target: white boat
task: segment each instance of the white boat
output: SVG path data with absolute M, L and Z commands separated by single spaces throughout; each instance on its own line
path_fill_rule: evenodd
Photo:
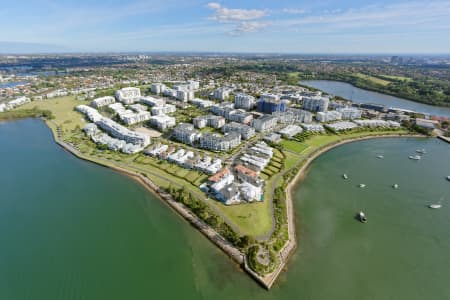
M 432 209 L 438 209 L 442 207 L 442 205 L 440 204 L 430 204 L 428 207 Z
M 393 187 L 395 189 L 397 189 L 399 187 L 398 184 L 394 184 Z
M 410 158 L 408 159 L 416 160 L 420 160 L 421 158 L 421 156 L 419 155 L 413 155 L 415 156 L 412 155 L 408 157 Z
M 360 189 L 361 188 L 363 188 L 367 185 L 363 184 L 359 184 Z
M 378 155 L 377 158 L 382 159 L 385 157 L 382 155 Z
M 422 154 L 426 154 L 426 150 L 424 149 L 417 149 L 416 152 Z
M 367 222 L 367 218 L 364 213 L 365 212 L 360 211 L 358 214 L 358 218 L 362 223 L 366 223 Z
M 447 176 L 447 180 L 450 181 L 450 176 Z
M 343 178 L 346 179 L 348 179 L 348 176 L 345 174 L 343 174 Z

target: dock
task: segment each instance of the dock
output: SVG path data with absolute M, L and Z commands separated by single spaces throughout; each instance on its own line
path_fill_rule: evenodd
M 450 143 L 450 137 L 446 137 L 442 135 L 438 136 L 438 138 L 448 143 Z

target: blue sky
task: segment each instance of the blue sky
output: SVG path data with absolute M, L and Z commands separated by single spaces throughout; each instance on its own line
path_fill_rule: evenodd
M 255 0 L 227 1 L 169 0 L 133 0 L 129 1 L 109 0 L 63 0 L 18 0 L 12 1 L 2 0 L 0 12 L 0 52 L 53 51 L 90 51 L 105 52 L 136 51 L 206 51 L 239 52 L 314 53 L 450 53 L 450 0 L 408 1 L 371 1 L 361 0 L 339 1 L 333 0 L 313 1 Z

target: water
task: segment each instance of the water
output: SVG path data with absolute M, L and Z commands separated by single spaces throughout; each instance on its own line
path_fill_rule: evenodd
M 444 180 L 450 173 L 450 146 L 438 140 L 400 139 L 375 140 L 345 145 L 322 156 L 314 162 L 307 177 L 295 194 L 299 247 L 290 264 L 289 269 L 270 292 L 263 290 L 208 241 L 165 205 L 132 180 L 107 169 L 80 160 L 66 153 L 52 142 L 49 130 L 39 120 L 24 120 L 0 124 L 0 299 L 253 299 L 355 299 L 357 294 L 359 299 L 449 299 L 450 255 L 450 184 Z M 366 212 L 370 222 L 363 225 L 353 219 L 353 214 L 362 207 Z M 424 148 L 429 152 L 418 162 L 407 159 L 418 148 Z M 431 210 L 424 206 L 443 197 L 441 210 Z M 340 177 L 345 172 L 350 176 L 347 182 Z M 359 183 L 368 184 L 365 189 L 356 188 Z M 376 159 L 377 154 L 384 154 L 385 160 Z M 390 187 L 395 183 L 400 185 L 397 191 Z
M 7 82 L 3 83 L 0 83 L 0 88 L 13 88 L 21 85 L 25 85 L 28 83 L 26 82 Z
M 302 81 L 302 84 L 316 88 L 330 94 L 342 97 L 357 103 L 371 103 L 382 104 L 388 107 L 392 107 L 405 109 L 432 115 L 450 117 L 450 107 L 440 107 L 428 105 L 400 98 L 384 94 L 361 89 L 347 83 L 337 81 L 319 80 L 310 80 L 308 81 Z

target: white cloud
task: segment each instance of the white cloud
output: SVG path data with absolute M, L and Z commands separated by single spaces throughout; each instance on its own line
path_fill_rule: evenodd
M 259 19 L 268 15 L 270 13 L 266 10 L 250 9 L 232 9 L 221 6 L 220 3 L 212 2 L 207 4 L 208 8 L 215 10 L 215 14 L 209 18 L 212 20 L 223 22 L 232 22 L 247 21 L 252 20 Z
M 237 9 L 224 7 L 220 4 L 216 2 L 211 2 L 207 4 L 207 7 L 215 11 L 213 15 L 208 19 L 222 23 L 233 24 L 234 26 L 229 33 L 232 35 L 240 35 L 244 33 L 256 32 L 266 27 L 269 24 L 266 22 L 256 21 L 269 15 L 269 10 L 249 9 Z
M 251 21 L 249 22 L 245 21 L 240 23 L 234 28 L 235 29 L 229 33 L 232 35 L 240 35 L 246 33 L 256 32 L 261 30 L 268 26 L 271 23 L 265 22 Z
M 289 14 L 304 14 L 307 12 L 303 9 L 291 8 L 285 8 L 281 11 L 284 13 Z

